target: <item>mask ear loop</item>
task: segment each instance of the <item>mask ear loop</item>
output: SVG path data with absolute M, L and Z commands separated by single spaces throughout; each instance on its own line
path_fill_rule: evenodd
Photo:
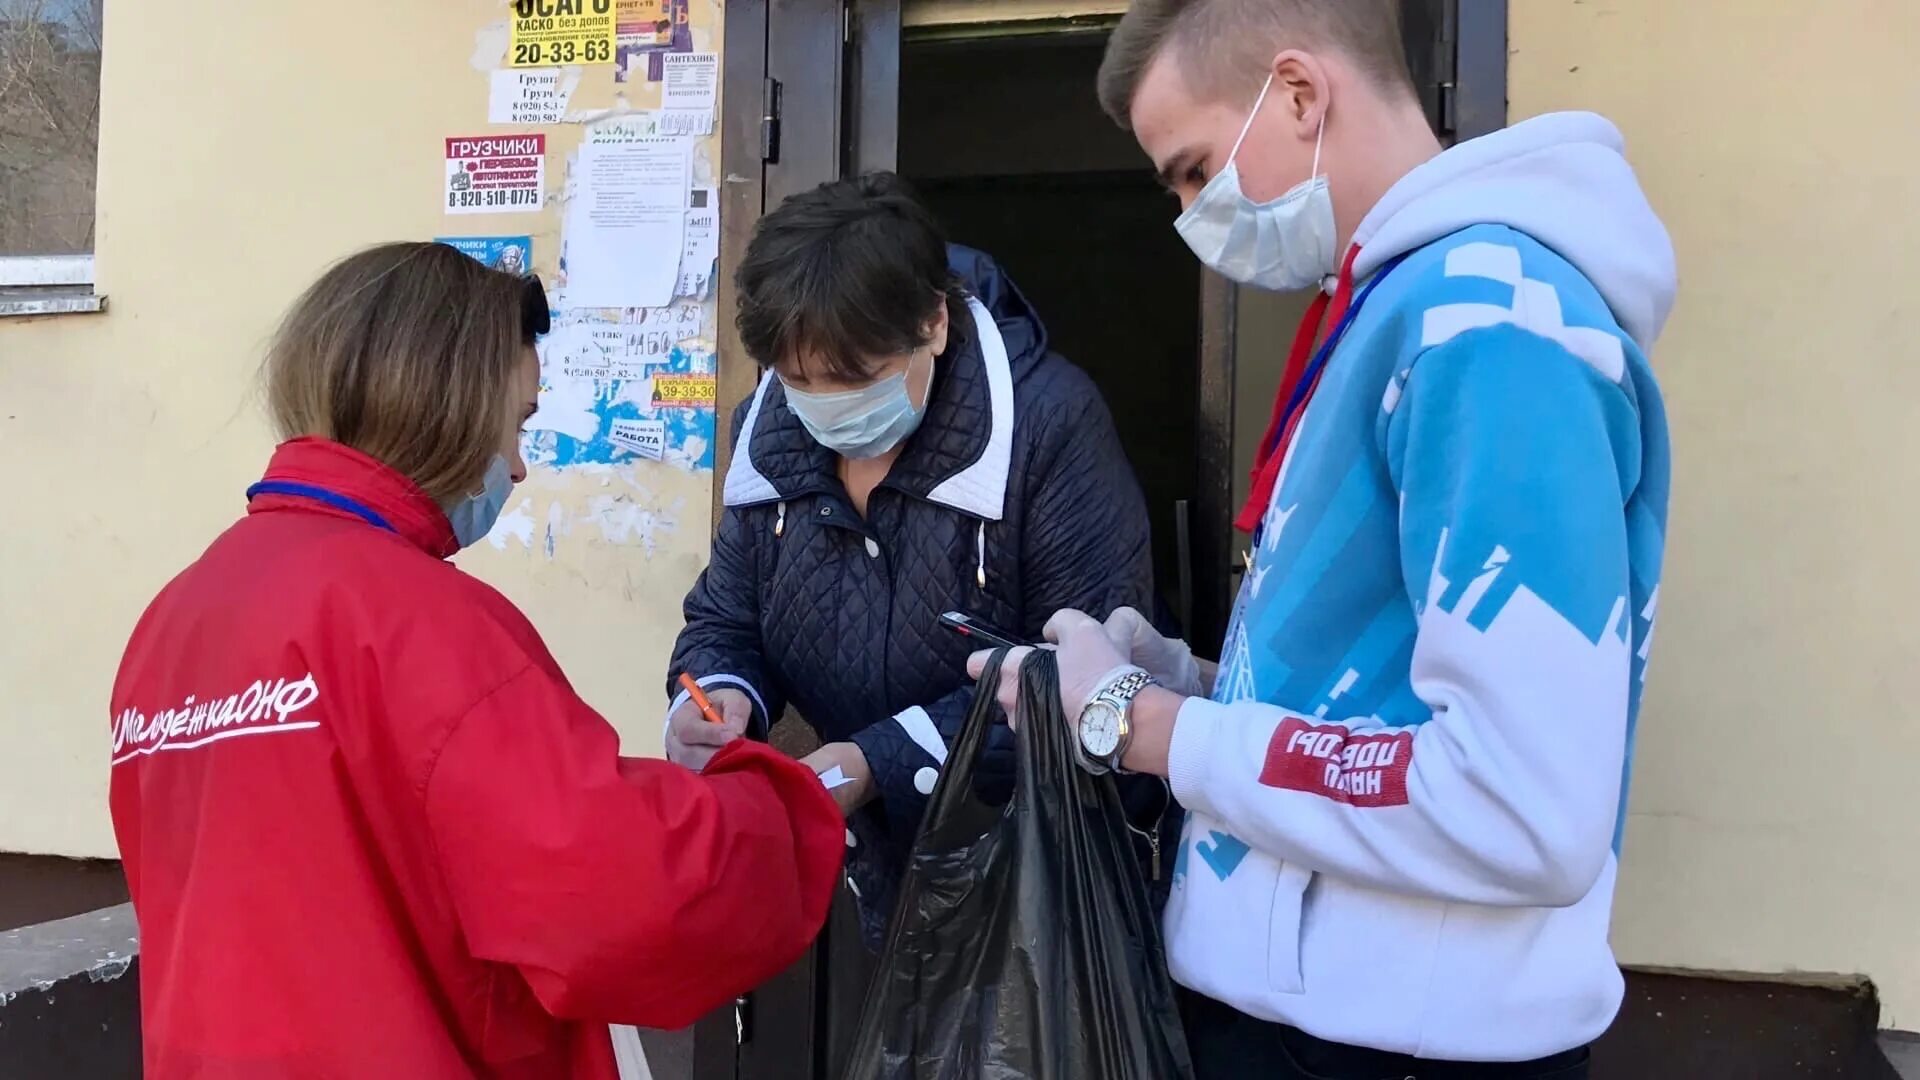
M 1226 164 L 1231 166 L 1237 157 L 1238 151 L 1249 133 L 1251 126 L 1272 86 L 1274 75 L 1270 72 L 1260 91 L 1245 123 L 1229 154 Z
M 923 411 L 931 405 L 932 382 L 936 357 L 929 345 L 927 356 L 927 373 L 925 381 L 924 399 L 920 407 Z
M 1319 168 L 1324 135 L 1327 108 L 1323 108 L 1316 138 L 1315 154 L 1310 175 L 1310 179 L 1318 178 L 1322 175 Z

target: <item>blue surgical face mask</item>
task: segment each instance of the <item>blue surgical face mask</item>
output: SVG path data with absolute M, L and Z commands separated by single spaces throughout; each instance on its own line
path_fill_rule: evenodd
M 1314 287 L 1336 270 L 1335 223 L 1328 182 L 1318 169 L 1326 115 L 1323 109 L 1310 177 L 1267 204 L 1254 202 L 1242 191 L 1236 157 L 1273 82 L 1269 75 L 1224 168 L 1210 179 L 1176 223 L 1176 229 L 1203 263 L 1233 281 L 1279 292 Z
M 822 445 L 847 458 L 864 459 L 880 456 L 896 447 L 916 430 L 924 416 L 924 406 L 915 407 L 908 391 L 908 375 L 912 369 L 911 361 L 906 369 L 859 390 L 824 394 L 806 393 L 785 384 L 786 401 L 811 436 Z M 925 385 L 930 395 L 933 360 L 929 355 Z
M 483 477 L 481 489 L 476 493 L 465 496 L 446 508 L 446 513 L 460 547 L 464 549 L 484 538 L 496 522 L 513 487 L 509 466 L 504 456 L 496 454 Z

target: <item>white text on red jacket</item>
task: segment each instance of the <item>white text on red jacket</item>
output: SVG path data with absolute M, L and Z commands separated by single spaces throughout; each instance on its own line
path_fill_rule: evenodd
M 1408 804 L 1407 775 L 1413 751 L 1414 733 L 1410 730 L 1356 735 L 1341 725 L 1316 725 L 1297 717 L 1288 717 L 1279 725 L 1269 745 L 1259 782 L 1266 786 L 1315 794 L 1358 807 L 1402 806 Z
M 189 750 L 234 737 L 314 729 L 320 726 L 317 719 L 294 719 L 316 701 L 320 693 L 310 672 L 299 679 L 256 680 L 243 691 L 221 698 L 200 699 L 190 694 L 181 705 L 149 715 L 136 708 L 126 708 L 115 718 L 112 765 L 160 751 Z

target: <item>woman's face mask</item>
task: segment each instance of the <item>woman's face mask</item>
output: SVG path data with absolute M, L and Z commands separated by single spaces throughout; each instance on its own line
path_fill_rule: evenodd
M 524 350 L 513 381 L 516 409 L 504 433 L 500 448 L 484 473 L 478 490 L 456 500 L 444 508 L 460 547 L 464 549 L 484 538 L 496 523 L 515 484 L 526 476 L 526 466 L 521 455 L 520 440 L 525 425 L 538 407 L 539 381 L 539 363 L 536 350 L 530 346 Z
M 916 352 L 902 370 L 857 390 L 832 393 L 814 393 L 798 390 L 783 380 L 787 403 L 816 442 L 851 460 L 877 457 L 894 449 L 916 430 L 924 416 L 933 372 L 933 349 Z M 910 380 L 920 388 L 918 406 L 909 391 Z
M 1320 141 L 1324 137 L 1325 113 L 1323 108 L 1310 177 L 1276 199 L 1263 204 L 1251 201 L 1242 191 L 1237 165 L 1238 153 L 1273 83 L 1270 74 L 1222 170 L 1212 177 L 1176 222 L 1176 230 L 1208 267 L 1237 282 L 1280 292 L 1312 287 L 1334 272 L 1338 260 L 1335 224 L 1327 180 L 1319 171 Z
M 459 546 L 464 549 L 476 543 L 487 535 L 498 519 L 513 488 L 511 469 L 504 455 L 496 454 L 483 477 L 480 490 L 464 497 L 445 509 Z

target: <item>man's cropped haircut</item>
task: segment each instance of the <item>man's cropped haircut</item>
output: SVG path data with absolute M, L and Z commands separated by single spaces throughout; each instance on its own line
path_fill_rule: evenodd
M 1289 48 L 1333 50 L 1343 54 L 1387 92 L 1414 94 L 1401 35 L 1398 0 L 1134 0 L 1111 35 L 1098 75 L 1097 88 L 1102 109 L 1122 128 L 1131 131 L 1130 112 L 1141 81 L 1156 58 L 1169 49 L 1190 89 L 1203 100 L 1252 100 L 1277 54 Z

